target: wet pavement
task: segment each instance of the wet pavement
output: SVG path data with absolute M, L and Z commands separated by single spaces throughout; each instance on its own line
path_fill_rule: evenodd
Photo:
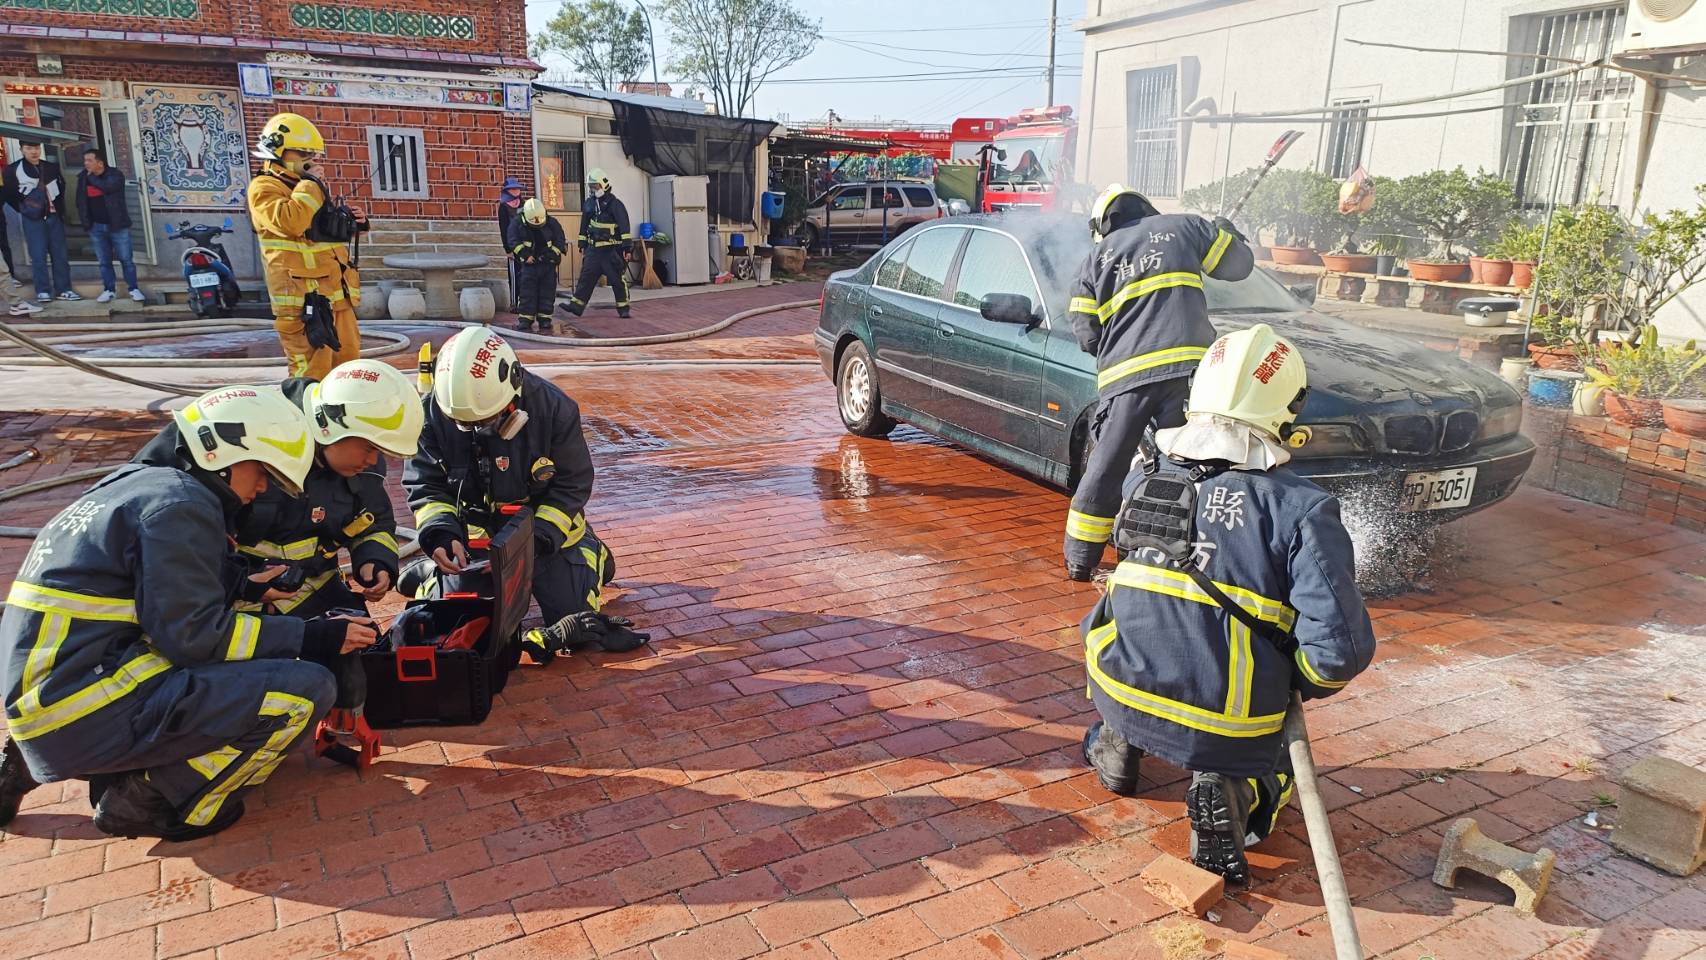
M 364 776 L 298 755 L 252 797 L 245 820 L 219 837 L 184 845 L 106 839 L 92 830 L 81 784 L 40 788 L 0 842 L 0 957 L 73 957 L 521 957 L 728 960 L 764 955 L 810 960 L 1214 957 L 1229 940 L 1258 941 L 1296 959 L 1332 956 L 1305 828 L 1293 810 L 1253 858 L 1258 880 L 1215 907 L 1215 920 L 1186 920 L 1145 893 L 1134 877 L 1159 851 L 1184 852 L 1183 772 L 1149 760 L 1139 799 L 1112 798 L 1084 771 L 1077 748 L 1089 716 L 1077 624 L 1097 592 L 1057 576 L 1066 496 L 906 427 L 884 442 L 844 435 L 823 372 L 813 367 L 551 369 L 542 362 L 585 354 L 546 350 L 528 356 L 579 400 L 599 473 L 589 517 L 619 559 L 614 607 L 653 633 L 651 653 L 587 656 L 517 671 L 485 725 L 388 732 L 389 752 Z M 1615 853 L 1604 826 L 1616 821 L 1614 774 L 1647 754 L 1706 764 L 1706 681 L 1698 667 L 1706 621 L 1706 538 L 1543 492 L 1525 492 L 1443 535 L 1424 584 L 1370 603 L 1381 642 L 1375 667 L 1308 715 L 1362 936 L 1370 954 L 1418 960 L 1706 958 L 1706 883 L 1667 876 Z M 107 414 L 6 415 L 0 460 L 33 441 L 58 459 L 1 475 L 4 486 L 126 457 L 160 415 L 138 403 Z M 1428 880 L 1443 829 L 1469 814 L 1495 839 L 1557 851 L 1560 867 L 1536 918 L 1515 914 L 1506 890 L 1473 876 L 1449 893 Z M 809 356 L 810 310 L 716 342 L 650 353 Z M 56 491 L 0 506 L 0 525 L 39 523 L 70 498 Z M 14 575 L 23 541 L 0 539 L 0 583 Z M 1167 954 L 1161 944 L 1199 934 L 1201 949 Z

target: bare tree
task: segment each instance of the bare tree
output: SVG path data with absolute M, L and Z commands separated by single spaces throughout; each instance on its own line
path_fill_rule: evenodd
M 647 27 L 641 11 L 611 0 L 586 0 L 582 2 L 566 2 L 559 11 L 531 41 L 532 53 L 536 58 L 549 51 L 563 54 L 579 76 L 599 89 L 614 90 L 620 82 L 634 80 L 647 62 Z
M 744 115 L 757 91 L 770 76 L 810 55 L 820 37 L 819 22 L 806 17 L 788 0 L 664 0 L 663 15 L 670 27 L 672 48 L 676 53 L 670 68 L 682 78 L 704 87 L 711 95 L 719 113 L 733 117 Z

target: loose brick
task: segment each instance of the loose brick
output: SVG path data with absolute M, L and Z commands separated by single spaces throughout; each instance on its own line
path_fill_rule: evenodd
M 1687 877 L 1706 863 L 1706 773 L 1668 758 L 1655 756 L 1639 760 L 1618 778 L 1622 787 L 1617 826 L 1611 838 L 1614 845 L 1625 852 L 1673 874 Z
M 1442 842 L 1433 880 L 1436 884 L 1447 889 L 1455 888 L 1455 878 L 1460 870 L 1467 869 L 1496 880 L 1511 888 L 1515 895 L 1515 910 L 1532 915 L 1548 887 L 1556 857 L 1553 851 L 1543 847 L 1532 854 L 1487 838 L 1472 818 L 1461 818 L 1453 824 Z
M 1225 878 L 1167 854 L 1162 854 L 1149 864 L 1139 875 L 1139 879 L 1154 896 L 1181 911 L 1200 917 L 1224 896 Z

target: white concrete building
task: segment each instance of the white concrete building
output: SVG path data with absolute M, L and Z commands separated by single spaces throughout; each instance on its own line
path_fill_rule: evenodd
M 1586 60 L 1627 53 L 1618 63 L 1706 80 L 1706 0 L 1617 0 L 1088 0 L 1085 17 L 1075 25 L 1085 37 L 1078 169 L 1089 184 L 1123 181 L 1147 192 L 1164 208 L 1185 190 L 1259 163 L 1272 141 L 1288 126 L 1307 131 L 1283 162 L 1344 176 L 1363 164 L 1371 173 L 1395 177 L 1459 165 L 1499 172 L 1514 184 L 1525 206 L 1541 211 L 1554 194 L 1566 205 L 1598 194 L 1625 210 L 1692 206 L 1695 185 L 1706 180 L 1706 87 L 1606 70 L 1488 90 L 1504 82 L 1562 66 L 1555 58 Z M 1706 337 L 1706 290 L 1698 289 L 1660 316 L 1666 335 Z M 1243 114 L 1336 107 L 1317 123 L 1175 123 L 1180 115 Z M 1485 92 L 1407 106 L 1389 104 L 1479 88 Z M 1572 85 L 1576 96 L 1563 163 L 1558 158 Z M 1396 49 L 1369 43 L 1504 53 L 1512 56 Z M 1649 14 L 1679 11 L 1674 20 L 1654 23 Z M 1409 119 L 1392 119 L 1444 111 L 1474 111 Z

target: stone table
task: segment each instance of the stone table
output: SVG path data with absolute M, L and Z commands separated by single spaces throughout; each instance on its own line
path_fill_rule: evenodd
M 457 271 L 488 267 L 488 259 L 484 255 L 428 252 L 386 255 L 383 259 L 385 266 L 396 269 L 420 271 L 424 278 L 427 317 L 442 319 L 452 319 L 460 317 L 459 303 L 453 287 L 453 278 Z

